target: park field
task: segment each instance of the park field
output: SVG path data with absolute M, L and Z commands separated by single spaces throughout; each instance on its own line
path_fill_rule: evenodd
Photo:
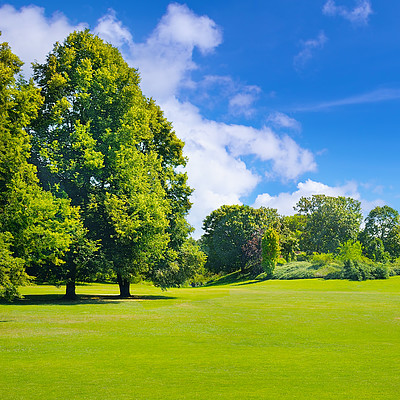
M 251 282 L 198 288 L 185 288 L 165 291 L 146 285 L 132 285 L 133 299 L 123 300 L 117 298 L 118 286 L 94 284 L 78 286 L 79 302 L 60 301 L 64 289 L 50 286 L 33 286 L 22 288 L 25 299 L 12 304 L 0 303 L 0 400 L 68 399 L 85 400 L 161 399 L 166 400 L 195 399 L 400 399 L 400 276 L 388 280 L 359 282 L 312 280 Z

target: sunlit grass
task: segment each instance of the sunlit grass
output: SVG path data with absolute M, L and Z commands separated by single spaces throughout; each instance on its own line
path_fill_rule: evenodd
M 400 386 L 400 277 L 387 280 L 359 282 L 313 280 L 287 281 L 267 281 L 258 283 L 222 285 L 204 288 L 176 289 L 165 292 L 151 286 L 136 285 L 131 288 L 136 299 L 121 300 L 116 297 L 118 290 L 115 285 L 87 285 L 77 287 L 82 300 L 75 302 L 59 301 L 64 289 L 47 286 L 33 286 L 22 289 L 27 299 L 11 305 L 0 304 L 0 399 L 172 399 L 398 399 Z

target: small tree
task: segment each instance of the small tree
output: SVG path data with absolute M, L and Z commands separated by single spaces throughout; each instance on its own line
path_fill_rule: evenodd
M 268 277 L 271 277 L 275 268 L 277 262 L 280 254 L 279 238 L 279 234 L 272 228 L 268 228 L 264 234 L 262 240 L 262 265 Z
M 355 241 L 349 240 L 339 246 L 337 250 L 338 254 L 337 259 L 343 262 L 347 260 L 358 261 L 363 261 L 362 249 L 362 245 L 359 241 Z

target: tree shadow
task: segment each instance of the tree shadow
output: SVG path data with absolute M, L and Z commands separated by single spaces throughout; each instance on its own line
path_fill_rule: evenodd
M 237 286 L 247 285 L 257 283 L 263 281 L 264 279 L 257 278 L 255 275 L 248 272 L 244 272 L 244 273 L 239 270 L 229 274 L 225 275 L 214 280 L 206 284 L 207 287 L 228 285 Z
M 26 295 L 20 299 L 16 299 L 11 302 L 7 302 L 1 299 L 0 304 L 7 305 L 66 305 L 64 306 L 82 304 L 109 304 L 113 303 L 115 304 L 130 301 L 140 301 L 163 300 L 168 300 L 175 299 L 177 297 L 160 295 L 132 295 L 127 298 L 122 298 L 118 295 L 87 295 L 85 294 L 79 295 L 74 299 L 65 299 L 62 295 L 48 294 L 43 295 Z
M 268 279 L 255 279 L 251 281 L 247 281 L 239 283 L 234 284 L 233 286 L 243 286 L 250 285 L 262 282 Z

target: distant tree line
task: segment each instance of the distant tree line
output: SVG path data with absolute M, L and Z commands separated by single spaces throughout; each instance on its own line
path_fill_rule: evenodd
M 87 31 L 71 33 L 63 43 L 56 43 L 44 63 L 33 65 L 33 78 L 28 82 L 19 75 L 22 63 L 5 42 L 0 44 L 0 292 L 3 297 L 12 298 L 18 295 L 18 286 L 30 281 L 66 284 L 66 297 L 74 298 L 76 281 L 89 281 L 105 275 L 118 282 L 121 296 L 130 296 L 130 283 L 138 279 L 147 279 L 162 287 L 181 285 L 200 272 L 205 262 L 205 255 L 189 236 L 192 229 L 185 219 L 191 205 L 189 197 L 193 190 L 187 185 L 187 175 L 180 170 L 187 163 L 182 151 L 184 143 L 176 136 L 171 125 L 153 100 L 145 97 L 140 90 L 138 72 L 128 66 L 117 49 Z
M 226 274 L 239 270 L 244 273 L 256 276 L 263 273 L 266 277 L 272 277 L 276 263 L 286 264 L 292 261 L 311 261 L 315 265 L 330 264 L 341 268 L 341 273 L 331 274 L 331 277 L 363 279 L 387 276 L 386 269 L 376 265 L 398 264 L 400 260 L 400 220 L 399 213 L 388 205 L 375 207 L 364 220 L 361 211 L 361 202 L 349 197 L 334 197 L 323 195 L 314 195 L 310 197 L 301 197 L 295 208 L 296 214 L 292 216 L 280 216 L 276 209 L 262 207 L 257 209 L 244 205 L 222 206 L 205 218 L 203 226 L 204 234 L 200 240 L 202 248 L 207 255 L 206 269 L 218 274 Z M 357 268 L 364 271 L 361 275 L 355 272 Z

